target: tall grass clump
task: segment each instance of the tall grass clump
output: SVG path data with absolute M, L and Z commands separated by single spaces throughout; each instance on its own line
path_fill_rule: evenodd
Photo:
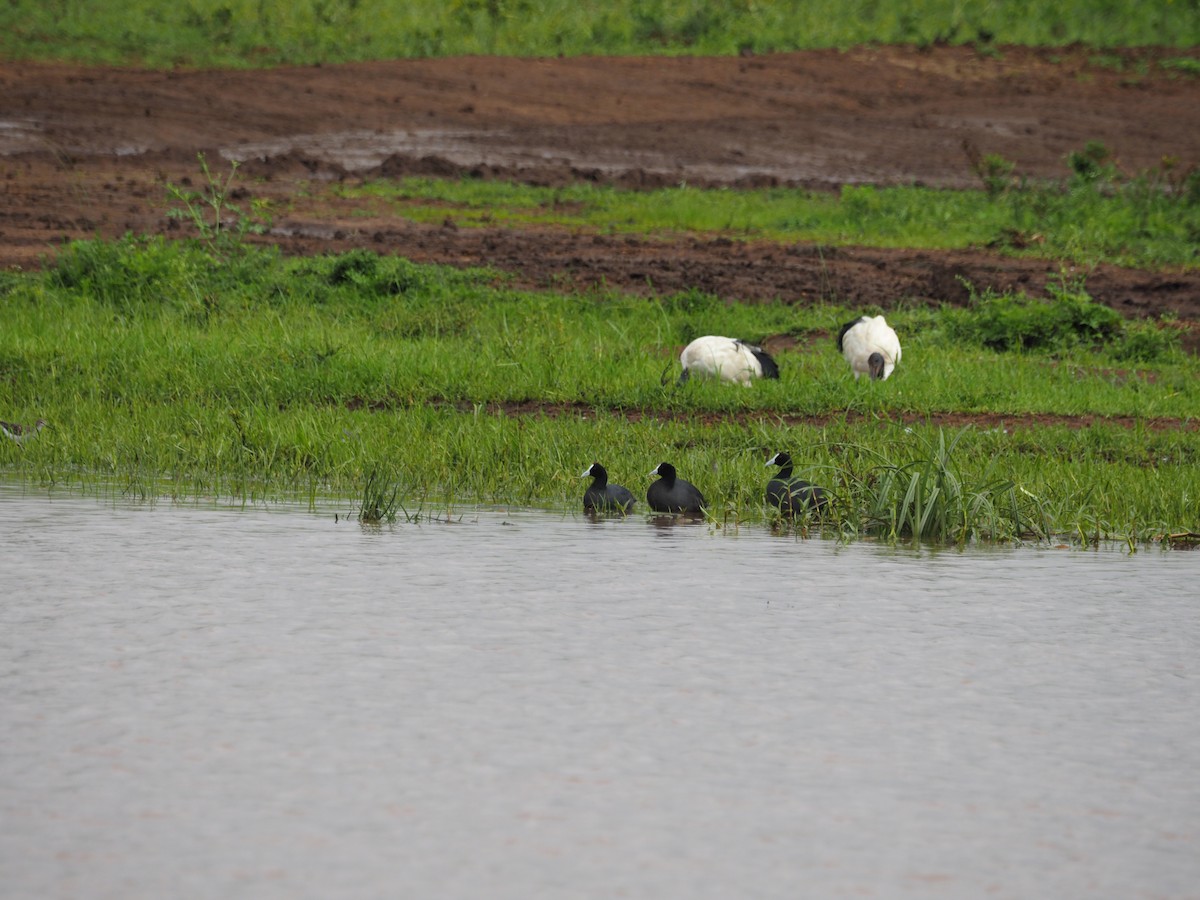
M 359 520 L 365 524 L 394 523 L 397 517 L 397 511 L 400 507 L 398 500 L 400 489 L 399 482 L 376 469 L 371 469 L 363 482 L 359 511 Z
M 965 478 L 954 455 L 968 429 L 963 429 L 948 440 L 945 430 L 938 428 L 933 440 L 918 436 L 907 449 L 916 451 L 912 458 L 904 461 L 885 460 L 870 472 L 870 477 L 857 487 L 867 532 L 889 539 L 906 539 L 962 544 L 975 539 L 1008 540 L 1042 532 L 1042 524 L 1023 511 L 1014 481 L 995 476 L 990 465 L 976 478 Z

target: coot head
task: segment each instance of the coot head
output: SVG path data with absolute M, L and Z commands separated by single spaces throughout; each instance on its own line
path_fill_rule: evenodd
M 595 479 L 594 484 L 601 487 L 607 484 L 608 476 L 607 470 L 598 462 L 593 462 L 579 477 L 592 477 Z
M 774 454 L 765 464 L 768 467 L 777 465 L 780 469 L 779 475 L 784 478 L 788 477 L 792 474 L 793 463 L 792 459 L 786 451 L 781 451 Z

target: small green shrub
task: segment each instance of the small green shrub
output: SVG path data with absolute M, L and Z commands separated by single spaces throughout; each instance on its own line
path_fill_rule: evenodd
M 239 252 L 247 235 L 264 233 L 268 224 L 265 204 L 252 201 L 252 211 L 247 212 L 234 202 L 236 192 L 231 188 L 239 163 L 232 161 L 228 172 L 223 178 L 211 170 L 203 153 L 198 153 L 198 160 L 203 180 L 203 187 L 198 191 L 186 185 L 167 184 L 168 197 L 177 204 L 168 211 L 168 217 L 189 222 L 214 255 L 225 258 Z
M 989 197 L 995 197 L 1014 186 L 1015 163 L 997 154 L 988 154 L 972 160 L 973 169 L 983 185 L 985 191 Z
M 1154 322 L 1139 322 L 1125 324 L 1121 338 L 1111 352 L 1115 359 L 1125 362 L 1150 363 L 1169 359 L 1180 351 L 1180 333 L 1176 329 L 1161 326 Z
M 997 351 L 1022 351 L 1035 350 L 1057 352 L 1080 346 L 1092 346 L 1112 341 L 1122 333 L 1122 320 L 1118 311 L 1094 302 L 1084 291 L 1059 285 L 1048 286 L 1049 299 L 1038 299 L 1023 295 L 998 295 L 988 290 L 980 297 L 970 285 L 971 307 L 948 320 L 956 338 Z
M 178 288 L 180 277 L 188 269 L 187 249 L 174 246 L 160 238 L 136 238 L 128 236 L 116 242 L 90 241 L 74 242 L 61 252 L 49 274 L 50 284 L 119 309 L 168 304 Z
M 295 261 L 290 273 L 331 288 L 379 299 L 388 299 L 404 295 L 418 295 L 440 290 L 456 290 L 479 281 L 478 275 L 473 275 L 446 268 L 421 266 L 401 257 L 381 255 L 361 248 L 344 253 L 301 258 Z
M 1107 181 L 1113 180 L 1117 171 L 1112 159 L 1111 151 L 1100 141 L 1089 141 L 1082 150 L 1068 153 L 1067 158 L 1068 165 L 1076 177 L 1086 182 Z

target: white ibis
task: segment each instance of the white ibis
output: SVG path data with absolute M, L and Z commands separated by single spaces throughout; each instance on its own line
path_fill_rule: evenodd
M 856 379 L 866 373 L 872 380 L 886 380 L 892 373 L 901 356 L 901 346 L 895 331 L 889 326 L 883 315 L 873 317 L 863 316 L 844 325 L 838 335 L 838 348 L 851 367 Z
M 714 377 L 748 386 L 755 377 L 779 379 L 779 369 L 775 360 L 759 347 L 738 339 L 720 336 L 710 335 L 695 339 L 685 347 L 680 356 L 680 360 L 683 370 L 678 382 L 684 384 L 693 372 L 706 377 Z

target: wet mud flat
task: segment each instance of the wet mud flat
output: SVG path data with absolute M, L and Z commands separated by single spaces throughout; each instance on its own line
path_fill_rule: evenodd
M 168 217 L 167 184 L 198 184 L 198 152 L 210 160 L 240 160 L 239 201 L 267 200 L 283 212 L 263 239 L 297 255 L 365 248 L 427 262 L 492 267 L 511 273 L 518 286 L 670 293 L 693 288 L 744 301 L 839 302 L 887 307 L 899 301 L 966 303 L 966 281 L 981 290 L 1040 292 L 1055 279 L 1082 277 L 1094 298 L 1133 316 L 1176 315 L 1194 347 L 1200 318 L 1200 273 L 1143 271 L 1103 265 L 1085 270 L 978 249 L 958 251 L 792 246 L 704 237 L 648 239 L 543 228 L 454 228 L 370 214 L 329 190 L 335 183 L 408 175 L 501 178 L 543 185 L 596 182 L 637 189 L 679 184 L 742 187 L 792 185 L 824 190 L 859 183 L 971 187 L 980 184 L 972 163 L 983 153 L 1003 156 L 1032 178 L 1063 177 L 1066 154 L 1094 140 L 1105 144 L 1128 173 L 1153 168 L 1170 156 L 1184 166 L 1200 161 L 1200 79 L 1173 76 L 1154 62 L 1179 51 L 1129 50 L 1126 69 L 1094 65 L 1085 49 L 1042 51 L 1017 48 L 986 56 L 967 48 L 866 48 L 739 58 L 499 59 L 412 60 L 252 71 L 151 71 L 22 63 L 0 63 L 0 267 L 36 268 L 68 239 L 143 234 L 182 235 L 181 223 Z

